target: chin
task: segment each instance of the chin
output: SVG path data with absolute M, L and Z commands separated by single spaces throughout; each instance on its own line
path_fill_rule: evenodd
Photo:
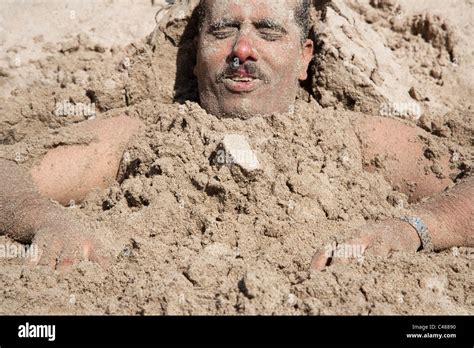
M 267 113 L 260 111 L 248 109 L 246 108 L 237 107 L 235 108 L 227 108 L 221 113 L 221 117 L 230 118 L 248 119 L 252 118 L 256 116 L 263 116 L 267 114 Z
M 250 98 L 240 95 L 239 96 L 233 95 L 229 95 L 225 97 L 217 98 L 214 96 L 211 98 L 207 98 L 203 101 L 201 98 L 201 105 L 208 113 L 221 118 L 228 118 L 249 119 L 258 116 L 267 116 L 276 113 L 286 113 L 290 112 L 294 103 L 294 98 L 292 103 L 281 103 L 281 101 L 276 105 L 271 102 L 265 102 L 265 98 Z M 225 103 L 220 103 L 218 99 L 224 99 Z
M 223 112 L 221 112 L 221 117 L 247 119 L 258 116 L 269 116 L 278 113 L 282 114 L 291 113 L 294 109 L 294 104 L 290 104 L 289 106 L 283 107 L 263 110 L 261 109 L 244 107 L 240 106 L 235 106 L 231 108 L 225 108 Z M 256 105 L 262 104 L 262 102 L 256 102 L 255 101 Z
M 258 116 L 265 116 L 277 111 L 278 110 L 270 110 L 266 107 L 262 109 L 262 106 L 266 106 L 262 101 L 257 98 L 250 98 L 242 95 L 236 96 L 234 95 L 227 98 L 226 102 L 220 105 L 220 113 L 222 117 L 231 118 L 249 119 Z

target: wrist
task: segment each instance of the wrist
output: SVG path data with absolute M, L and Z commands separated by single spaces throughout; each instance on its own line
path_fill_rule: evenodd
M 410 216 L 416 216 L 421 218 L 426 226 L 431 239 L 433 250 L 439 250 L 441 245 L 445 243 L 439 240 L 439 236 L 446 235 L 447 232 L 445 226 L 445 222 L 437 216 L 432 212 L 428 210 L 419 207 L 411 211 Z
M 430 252 L 434 250 L 434 249 L 430 233 L 428 230 L 427 226 L 423 220 L 420 216 L 405 216 L 400 219 L 407 223 L 416 231 L 418 236 L 421 243 L 421 247 L 416 251 L 421 251 Z
M 394 221 L 402 237 L 401 242 L 405 244 L 404 250 L 411 250 L 414 252 L 418 251 L 422 247 L 422 243 L 420 238 L 417 232 L 410 224 L 406 222 L 401 219 L 397 219 Z

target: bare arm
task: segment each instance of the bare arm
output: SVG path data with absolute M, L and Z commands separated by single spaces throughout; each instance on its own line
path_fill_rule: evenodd
M 455 246 L 463 246 L 472 245 L 472 241 L 474 208 L 474 186 L 472 178 L 458 185 L 447 193 L 440 193 L 448 187 L 451 182 L 449 175 L 456 172 L 449 168 L 450 153 L 438 153 L 438 162 L 441 166 L 444 175 L 440 178 L 431 171 L 425 171 L 433 164 L 425 155 L 425 146 L 419 138 L 428 134 L 417 127 L 411 127 L 399 121 L 380 117 L 367 117 L 360 120 L 357 128 L 361 136 L 365 162 L 368 170 L 375 170 L 372 161 L 377 155 L 385 158 L 382 170 L 383 175 L 394 184 L 399 186 L 414 202 L 425 197 L 432 197 L 428 202 L 413 208 L 413 214 L 422 217 L 430 230 L 435 248 L 443 249 Z M 410 188 L 408 183 L 413 184 Z
M 2 184 L 0 188 L 0 234 L 5 234 L 12 239 L 22 243 L 34 243 L 39 249 L 39 258 L 31 261 L 54 268 L 61 268 L 83 259 L 89 259 L 101 262 L 106 259 L 98 256 L 97 244 L 94 237 L 87 229 L 86 225 L 68 215 L 65 209 L 53 203 L 39 194 L 28 171 L 11 161 L 0 159 L 0 180 Z
M 450 185 L 449 175 L 452 171 L 449 167 L 449 158 L 447 153 L 441 154 L 440 159 L 445 176 L 441 178 L 423 169 L 431 163 L 424 155 L 423 146 L 418 136 L 423 132 L 414 127 L 410 127 L 394 120 L 379 118 L 363 118 L 356 126 L 361 140 L 367 169 L 371 171 L 380 170 L 385 177 L 409 196 L 411 201 L 417 201 L 425 197 L 432 196 L 428 201 L 412 207 L 409 214 L 421 218 L 427 226 L 435 250 L 441 250 L 455 246 L 474 246 L 474 178 L 469 178 L 446 192 L 442 192 Z M 421 248 L 421 241 L 415 229 L 406 222 L 398 219 L 390 219 L 380 223 L 370 223 L 355 229 L 354 237 L 344 244 L 358 245 L 368 252 L 380 255 L 386 255 L 392 251 L 402 251 L 415 252 Z M 335 259 L 323 252 L 318 252 L 314 257 L 311 265 L 312 269 L 319 270 L 330 264 L 351 262 L 345 258 Z M 384 164 L 381 168 L 374 168 L 372 160 L 381 155 L 385 159 Z
M 65 209 L 49 200 L 51 199 L 63 204 L 68 204 L 70 200 L 81 201 L 92 189 L 105 188 L 115 180 L 123 150 L 132 135 L 137 132 L 141 123 L 128 117 L 117 117 L 117 118 L 84 123 L 81 127 L 97 136 L 98 141 L 87 146 L 68 146 L 55 148 L 48 153 L 38 166 L 34 167 L 31 172 L 10 161 L 0 159 L 0 234 L 5 234 L 17 241 L 24 243 L 33 242 L 39 246 L 42 254 L 40 263 L 55 267 L 66 265 L 83 258 L 99 260 L 98 253 L 94 251 L 95 239 L 84 222 L 78 220 L 68 213 Z
M 123 116 L 102 120 L 90 121 L 80 124 L 80 129 L 94 135 L 99 140 L 86 146 L 82 145 L 63 146 L 50 150 L 38 166 L 34 167 L 31 172 L 34 181 L 40 193 L 44 196 L 66 205 L 72 200 L 79 202 L 83 200 L 88 193 L 95 189 L 101 189 L 109 187 L 116 179 L 117 173 L 124 150 L 131 137 L 138 132 L 142 124 L 139 120 Z
M 474 247 L 474 177 L 470 177 L 453 188 L 432 198 L 425 203 L 421 204 L 413 209 L 413 214 L 422 217 L 427 226 L 436 250 L 441 250 L 456 246 L 463 246 Z
M 456 246 L 474 247 L 474 226 L 473 222 L 474 210 L 474 178 L 470 177 L 448 192 L 440 194 L 426 202 L 413 208 L 410 215 L 421 217 L 427 226 L 435 250 L 442 250 Z M 415 229 L 406 222 L 398 219 L 391 219 L 380 223 L 371 223 L 357 228 L 352 239 L 343 244 L 350 245 L 356 245 L 366 252 L 382 256 L 387 255 L 393 251 L 417 252 L 421 246 L 421 241 Z M 321 270 L 329 265 L 341 263 L 348 263 L 354 260 L 347 258 L 335 258 L 320 250 L 314 256 L 310 267 L 315 270 Z
M 0 159 L 0 181 L 3 185 L 0 185 L 0 231 L 13 239 L 25 243 L 31 243 L 36 232 L 54 222 L 64 221 L 62 211 L 54 204 L 50 202 L 39 194 L 29 174 L 26 170 L 15 163 L 7 160 Z
M 379 172 L 390 182 L 408 196 L 411 203 L 419 201 L 423 198 L 432 196 L 445 190 L 451 183 L 450 174 L 457 174 L 456 170 L 450 168 L 450 160 L 451 154 L 446 150 L 435 155 L 436 158 L 428 158 L 429 149 L 420 138 L 429 137 L 428 133 L 415 126 L 410 126 L 397 120 L 381 117 L 366 116 L 356 119 L 354 126 L 361 142 L 364 165 L 365 169 L 370 172 Z M 442 175 L 433 172 L 431 168 L 435 162 Z

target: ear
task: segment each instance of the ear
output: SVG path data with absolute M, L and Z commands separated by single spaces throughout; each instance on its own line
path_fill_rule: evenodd
M 304 42 L 302 52 L 301 69 L 299 77 L 300 82 L 301 81 L 305 81 L 308 77 L 308 68 L 311 61 L 313 57 L 313 53 L 314 45 L 313 41 L 309 39 L 308 39 Z

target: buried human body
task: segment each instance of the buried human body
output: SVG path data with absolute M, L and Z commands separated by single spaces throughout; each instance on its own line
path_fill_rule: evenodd
M 292 112 L 300 81 L 306 80 L 308 67 L 312 58 L 313 44 L 307 37 L 308 1 L 235 1 L 201 1 L 200 31 L 194 42 L 198 51 L 195 72 L 198 80 L 201 105 L 208 113 L 221 118 L 230 117 L 247 119 L 255 115 Z M 71 199 L 79 203 L 92 189 L 108 187 L 115 179 L 123 152 L 129 139 L 134 135 L 139 136 L 143 126 L 140 121 L 126 116 L 112 119 L 90 121 L 84 128 L 98 137 L 98 142 L 85 146 L 58 147 L 50 151 L 32 171 L 33 184 L 26 174 L 18 177 L 19 169 L 12 163 L 2 160 L 4 186 L 0 195 L 2 210 L 1 221 L 12 238 L 26 243 L 34 239 L 40 240 L 44 250 L 41 262 L 46 264 L 71 263 L 82 257 L 89 258 L 94 248 L 90 238 L 78 232 L 77 224 L 44 199 L 49 198 L 66 205 Z M 416 202 L 426 197 L 432 197 L 431 201 L 412 207 L 408 221 L 393 219 L 360 227 L 352 240 L 345 244 L 362 246 L 363 250 L 385 255 L 394 250 L 415 252 L 421 248 L 432 248 L 426 240 L 430 241 L 433 249 L 440 250 L 454 246 L 473 246 L 472 216 L 474 209 L 474 183 L 469 178 L 446 194 L 440 194 L 451 184 L 448 154 L 440 154 L 442 178 L 424 170 L 430 163 L 424 155 L 424 144 L 419 140 L 424 131 L 391 119 L 367 116 L 354 121 L 354 128 L 367 170 L 371 171 L 377 157 L 387 158 L 381 170 L 386 179 Z M 321 269 L 336 260 L 323 251 L 313 259 L 312 268 Z M 7 221 L 14 225 L 7 229 Z M 25 189 L 16 190 L 19 185 Z

